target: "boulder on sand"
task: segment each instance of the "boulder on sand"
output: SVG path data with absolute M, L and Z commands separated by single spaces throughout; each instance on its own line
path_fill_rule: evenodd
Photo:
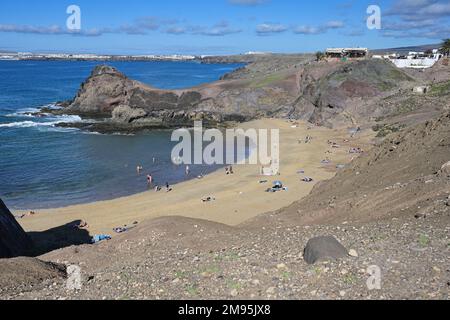
M 328 260 L 335 260 L 346 257 L 348 254 L 348 250 L 333 237 L 331 236 L 326 236 L 322 237 L 317 237 L 310 240 L 309 241 L 304 251 L 304 260 L 309 264 L 314 264 L 321 261 Z
M 31 239 L 29 237 L 18 223 L 1 199 L 0 200 L 0 259 L 5 258 L 11 258 L 20 256 L 24 256 L 30 254 L 33 247 Z

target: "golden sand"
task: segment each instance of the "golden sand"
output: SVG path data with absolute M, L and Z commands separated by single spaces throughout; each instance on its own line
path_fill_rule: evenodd
M 234 175 L 226 175 L 224 170 L 220 170 L 201 179 L 196 179 L 175 185 L 172 192 L 167 193 L 164 188 L 161 192 L 150 191 L 122 198 L 60 208 L 36 211 L 36 215 L 24 218 L 19 221 L 26 231 L 43 231 L 70 223 L 77 220 L 83 220 L 88 222 L 90 235 L 102 233 L 113 235 L 112 228 L 163 216 L 183 216 L 207 220 L 232 225 L 237 225 L 260 214 L 280 209 L 287 206 L 309 194 L 315 183 L 332 178 L 337 171 L 336 164 L 348 164 L 354 156 L 348 153 L 351 147 L 367 147 L 368 136 L 351 139 L 346 129 L 330 129 L 312 126 L 304 122 L 298 122 L 298 128 L 286 120 L 272 119 L 264 119 L 241 124 L 240 128 L 270 129 L 275 128 L 280 129 L 280 149 L 281 171 L 279 176 L 271 177 L 260 177 L 260 167 L 255 165 L 244 165 L 234 166 Z M 281 180 L 289 191 L 273 193 L 264 192 L 275 180 Z M 310 144 L 299 143 L 299 139 L 303 141 L 308 134 L 314 138 Z M 300 181 L 303 176 L 314 178 L 313 184 Z M 203 203 L 201 199 L 212 195 L 216 200 L 211 202 Z M 329 145 L 328 140 L 336 141 L 341 148 L 333 148 Z M 328 157 L 332 162 L 328 166 L 320 162 Z M 260 180 L 268 180 L 267 184 L 261 184 Z M 305 170 L 305 174 L 299 174 L 298 170 Z

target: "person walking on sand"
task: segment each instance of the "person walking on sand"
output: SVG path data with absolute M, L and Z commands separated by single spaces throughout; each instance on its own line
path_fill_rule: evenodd
M 166 192 L 169 192 L 173 190 L 171 189 L 170 186 L 168 182 L 166 182 Z
M 151 186 L 153 182 L 153 178 L 151 174 L 147 175 L 147 181 L 149 186 Z

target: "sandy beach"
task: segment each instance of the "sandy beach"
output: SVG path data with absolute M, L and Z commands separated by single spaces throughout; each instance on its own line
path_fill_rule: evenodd
M 126 197 L 111 200 L 60 208 L 36 211 L 36 215 L 23 218 L 18 220 L 26 231 L 46 231 L 79 220 L 88 222 L 90 234 L 110 234 L 114 237 L 113 228 L 164 216 L 182 216 L 207 220 L 235 226 L 260 214 L 280 209 L 306 196 L 318 182 L 332 178 L 338 170 L 335 166 L 349 163 L 357 155 L 348 153 L 351 147 L 369 148 L 368 140 L 373 137 L 369 132 L 351 139 L 348 128 L 332 129 L 313 126 L 305 122 L 296 122 L 297 126 L 285 120 L 277 119 L 262 119 L 238 125 L 244 129 L 249 128 L 280 129 L 280 146 L 281 172 L 279 176 L 271 177 L 260 176 L 260 167 L 255 165 L 244 165 L 234 166 L 234 175 L 226 175 L 224 169 L 199 179 L 195 179 L 175 185 L 172 192 L 167 193 L 164 188 L 161 192 L 150 191 Z M 266 189 L 272 186 L 273 180 L 281 180 L 289 191 L 266 193 Z M 205 203 L 200 200 L 209 196 L 214 197 L 215 201 Z M 303 177 L 312 177 L 315 182 L 309 183 L 301 181 Z M 305 145 L 304 141 L 307 135 L 314 137 L 311 143 Z M 330 140 L 338 144 L 340 148 L 334 148 L 329 144 Z M 332 161 L 328 165 L 320 162 L 327 158 Z M 297 173 L 304 169 L 304 174 Z M 14 212 L 19 215 L 25 212 Z M 259 182 L 267 179 L 267 183 Z

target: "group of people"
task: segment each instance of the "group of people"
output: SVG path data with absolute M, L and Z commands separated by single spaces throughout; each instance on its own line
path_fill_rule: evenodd
M 228 165 L 225 169 L 226 175 L 232 175 L 234 174 L 233 167 L 231 166 L 228 167 Z
M 23 219 L 23 218 L 32 216 L 36 215 L 36 212 L 34 211 L 29 211 L 28 213 L 19 215 L 20 216 L 15 216 L 16 219 Z

